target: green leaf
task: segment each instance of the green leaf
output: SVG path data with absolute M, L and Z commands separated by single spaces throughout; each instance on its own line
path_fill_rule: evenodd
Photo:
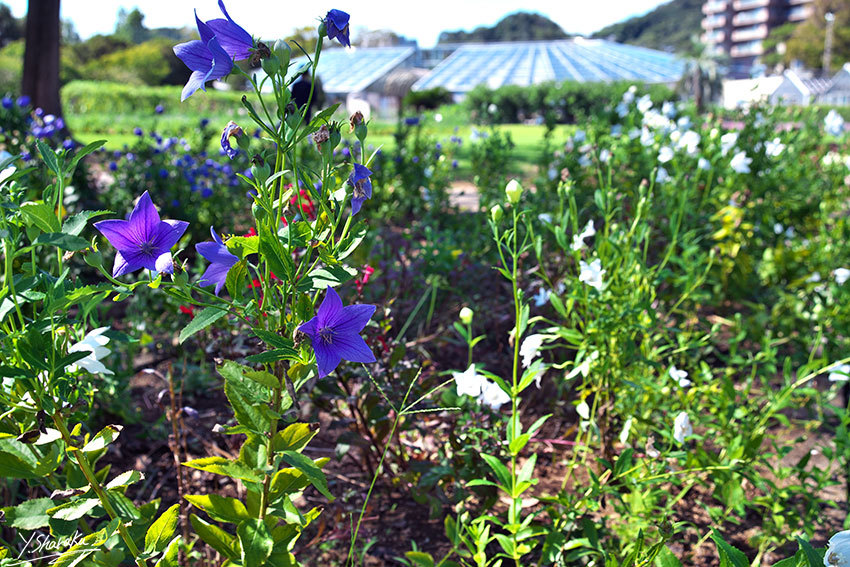
M 100 504 L 100 501 L 96 498 L 80 498 L 47 510 L 47 513 L 52 517 L 60 520 L 75 521 L 84 516 Z
M 413 565 L 420 567 L 434 567 L 434 561 L 433 557 L 429 554 L 424 552 L 418 551 L 409 551 L 405 553 L 405 557 L 410 560 Z
M 136 470 L 129 470 L 131 471 L 126 471 L 112 479 L 106 486 L 107 489 L 115 489 L 120 487 L 127 486 L 144 479 L 144 474 Z
M 74 170 L 81 159 L 97 150 L 101 147 L 106 144 L 107 140 L 96 140 L 77 150 L 70 162 L 68 169 L 69 173 Z
M 311 120 L 309 126 L 310 129 L 316 129 L 320 127 L 323 123 L 327 123 L 336 111 L 341 103 L 337 103 L 329 107 L 322 110 L 315 115 Z
M 254 403 L 256 401 L 245 397 L 242 393 L 246 390 L 241 387 L 242 383 L 231 380 L 226 380 L 224 386 L 225 394 L 233 410 L 235 417 L 239 424 L 243 426 L 249 430 L 258 434 L 262 434 L 268 430 L 271 422 L 261 410 L 259 406 Z
M 146 533 L 145 538 L 145 553 L 158 553 L 164 550 L 174 536 L 177 525 L 179 510 L 179 504 L 174 504 L 161 515 L 156 521 L 151 524 Z
M 89 247 L 89 242 L 82 238 L 75 236 L 58 232 L 45 233 L 38 236 L 33 243 L 35 245 L 45 245 L 54 246 L 63 250 L 70 251 L 78 251 Z
M 243 373 L 246 377 L 258 383 L 271 389 L 277 388 L 281 386 L 280 383 L 276 377 L 267 371 L 250 371 Z
M 294 271 L 294 267 L 291 258 L 280 242 L 279 237 L 271 232 L 261 224 L 259 228 L 259 252 L 262 257 L 268 264 L 272 272 L 282 279 L 290 279 Z
M 60 232 L 60 226 L 55 212 L 51 206 L 42 202 L 29 202 L 21 205 L 20 210 L 24 216 L 29 222 L 29 224 L 37 227 L 44 232 L 51 233 Z
M 245 281 L 248 275 L 247 260 L 243 259 L 234 264 L 228 271 L 226 276 L 225 285 L 232 298 L 239 300 L 243 299 L 243 292 L 245 285 Z
M 278 452 L 291 451 L 300 452 L 307 444 L 318 432 L 318 425 L 314 426 L 304 423 L 293 423 L 277 433 L 272 442 L 273 451 Z
M 716 529 L 712 529 L 711 539 L 715 542 L 720 556 L 720 567 L 749 567 L 749 562 L 744 553 L 727 543 L 722 537 Z
M 0 451 L 0 477 L 18 479 L 28 479 L 37 477 L 34 470 L 26 463 L 18 457 L 5 451 Z
M 153 567 L 179 567 L 178 559 L 179 549 L 179 545 L 181 538 L 180 536 L 175 536 L 168 545 L 162 557 Z
M 85 536 L 76 544 L 67 549 L 61 556 L 50 564 L 54 567 L 73 567 L 81 563 L 97 550 L 97 548 L 103 545 L 111 535 L 106 528 Z
M 229 460 L 222 457 L 208 457 L 189 461 L 181 464 L 189 467 L 208 472 L 252 482 L 259 482 L 262 480 L 260 476 L 244 465 L 238 462 Z
M 227 314 L 226 310 L 213 307 L 207 307 L 195 316 L 192 320 L 179 334 L 179 343 L 182 344 L 192 335 L 204 329 L 223 317 Z
M 271 533 L 263 520 L 254 518 L 243 521 L 237 528 L 237 533 L 241 546 L 241 557 L 243 567 L 262 567 L 265 563 L 266 559 L 270 556 L 274 547 L 274 542 Z
M 357 275 L 357 270 L 345 265 L 340 264 L 338 265 L 326 266 L 315 270 L 308 275 L 312 283 L 312 289 L 319 290 L 325 290 L 328 286 L 336 287 L 348 281 Z
M 248 255 L 257 253 L 259 245 L 259 237 L 255 235 L 253 236 L 238 236 L 230 237 L 225 243 L 229 251 L 241 259 L 243 259 Z
M 107 425 L 80 450 L 86 453 L 99 451 L 105 448 L 117 439 L 124 426 L 119 425 Z
M 195 533 L 208 545 L 227 558 L 233 560 L 239 557 L 236 546 L 237 542 L 235 537 L 218 527 L 205 521 L 195 514 L 190 514 L 190 522 Z
M 275 349 L 252 355 L 246 357 L 246 361 L 253 363 L 260 363 L 265 364 L 287 359 L 298 360 L 299 358 L 298 352 L 291 348 L 282 348 L 280 349 Z
M 261 329 L 253 329 L 253 333 L 267 344 L 274 349 L 293 349 L 294 353 L 294 345 L 293 341 L 274 332 L 268 331 Z
M 481 455 L 494 472 L 501 485 L 507 490 L 509 490 L 511 486 L 511 481 L 510 474 L 504 464 L 501 463 L 498 458 L 491 455 L 481 453 Z
M 47 513 L 47 510 L 54 508 L 55 504 L 50 498 L 38 498 L 36 499 L 28 500 L 16 506 L 4 508 L 5 518 L 8 527 L 29 531 L 41 528 L 47 527 L 50 517 Z
M 252 517 L 242 502 L 230 497 L 225 497 L 215 494 L 207 495 L 186 495 L 184 498 L 195 506 L 205 511 L 213 520 L 230 523 L 237 524 L 243 520 L 248 519 Z
M 57 177 L 62 174 L 56 153 L 46 144 L 42 140 L 37 140 L 36 143 L 38 150 L 41 155 L 43 160 L 47 166 Z
M 109 211 L 104 210 L 96 211 L 90 211 L 86 210 L 70 217 L 63 223 L 61 231 L 63 233 L 74 236 L 79 236 L 82 232 L 91 218 L 112 213 Z
M 664 546 L 660 550 L 655 560 L 656 567 L 682 567 L 681 563 L 679 560 L 668 547 Z
M 811 546 L 809 542 L 798 536 L 796 538 L 800 548 L 803 552 L 808 562 L 810 567 L 819 567 L 824 563 L 823 558 L 823 553 L 819 553 Z
M 283 460 L 306 475 L 312 485 L 324 496 L 330 501 L 334 501 L 333 495 L 329 492 L 325 475 L 313 461 L 303 454 L 292 451 L 283 451 Z

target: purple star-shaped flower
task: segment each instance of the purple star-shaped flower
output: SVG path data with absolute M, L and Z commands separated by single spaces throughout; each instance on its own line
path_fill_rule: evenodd
M 94 224 L 95 228 L 117 249 L 113 270 L 113 278 L 144 268 L 161 273 L 173 273 L 173 262 L 170 250 L 182 236 L 190 223 L 172 220 L 162 221 L 147 191 L 139 199 L 135 207 L 126 220 L 113 219 L 101 221 Z
M 229 252 L 219 235 L 215 232 L 214 227 L 211 227 L 211 234 L 214 242 L 204 242 L 196 244 L 196 251 L 211 263 L 199 280 L 200 287 L 205 287 L 215 285 L 215 294 L 218 295 L 225 284 L 227 275 L 229 270 L 234 264 L 238 262 L 238 257 Z
M 326 376 L 338 366 L 342 359 L 364 363 L 375 362 L 375 356 L 359 334 L 368 322 L 375 310 L 374 305 L 352 305 L 344 307 L 340 298 L 334 289 L 328 286 L 325 298 L 314 317 L 300 326 L 299 330 L 310 337 L 316 358 L 319 378 Z
M 223 0 L 219 0 L 218 3 L 220 9 L 224 15 L 226 19 L 216 19 L 205 22 L 215 34 L 216 38 L 223 49 L 234 61 L 238 61 L 246 59 L 251 56 L 251 50 L 254 46 L 252 36 L 243 28 L 234 22 L 229 15 L 224 5 Z
M 343 46 L 350 47 L 349 32 L 349 22 L 350 16 L 348 13 L 335 9 L 331 9 L 327 14 L 324 22 L 329 40 L 337 39 Z
M 199 89 L 205 90 L 205 82 L 219 79 L 229 74 L 233 66 L 233 60 L 223 48 L 210 27 L 199 20 L 196 13 L 196 22 L 201 39 L 175 45 L 173 49 L 175 55 L 183 61 L 192 72 L 181 94 L 181 101 L 185 101 L 190 96 Z
M 230 137 L 234 136 L 238 137 L 244 134 L 243 130 L 234 122 L 230 121 L 226 126 L 222 133 L 221 140 L 221 146 L 228 157 L 232 160 L 238 153 L 238 149 L 233 148 L 230 143 Z
M 352 214 L 357 214 L 365 200 L 371 198 L 372 194 L 372 184 L 369 176 L 373 173 L 363 165 L 354 163 L 354 170 L 350 175 L 348 182 L 352 187 Z

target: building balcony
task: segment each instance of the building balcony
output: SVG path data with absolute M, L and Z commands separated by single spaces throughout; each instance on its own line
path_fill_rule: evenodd
M 750 41 L 750 42 L 734 45 L 732 47 L 729 54 L 733 57 L 739 57 L 758 56 L 764 54 L 764 49 L 760 41 Z
M 703 4 L 702 8 L 702 12 L 707 15 L 724 12 L 728 9 L 728 2 L 724 0 L 709 0 Z
M 743 42 L 753 40 L 760 40 L 766 38 L 769 32 L 769 27 L 765 24 L 753 26 L 752 27 L 736 29 L 731 34 L 731 40 L 734 42 Z
M 767 23 L 770 19 L 770 10 L 766 8 L 759 8 L 761 9 L 747 11 L 738 13 L 732 20 L 732 24 L 737 27 L 740 26 L 749 26 L 754 24 Z
M 703 44 L 710 45 L 714 45 L 723 43 L 727 38 L 727 34 L 722 30 L 715 30 L 702 34 L 700 40 Z
M 806 5 L 799 5 L 790 8 L 787 13 L 787 20 L 793 22 L 799 22 L 808 19 L 813 14 L 814 10 L 813 5 L 808 4 Z
M 774 0 L 735 0 L 733 4 L 733 9 L 736 11 L 742 11 L 749 10 L 757 8 L 767 7 L 774 3 Z
M 722 28 L 726 26 L 727 20 L 726 16 L 720 15 L 714 15 L 707 17 L 702 20 L 702 27 L 707 30 L 712 30 L 718 28 Z

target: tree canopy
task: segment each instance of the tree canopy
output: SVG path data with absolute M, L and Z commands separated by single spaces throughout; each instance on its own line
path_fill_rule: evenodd
M 702 9 L 703 0 L 674 0 L 661 5 L 643 16 L 634 17 L 606 27 L 592 35 L 596 38 L 609 39 L 619 42 L 672 52 L 683 53 L 689 51 L 693 36 L 698 36 L 701 32 Z
M 481 26 L 470 32 L 461 30 L 441 32 L 438 43 L 490 42 L 548 40 L 566 39 L 570 36 L 556 23 L 544 16 L 536 13 L 524 12 L 519 12 L 507 16 L 492 27 Z

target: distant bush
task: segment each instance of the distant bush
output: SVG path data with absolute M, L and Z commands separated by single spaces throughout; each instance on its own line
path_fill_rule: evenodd
M 0 49 L 0 92 L 18 92 L 20 88 L 21 82 L 24 44 L 22 40 L 13 42 Z
M 515 85 L 509 85 L 494 89 L 483 86 L 476 87 L 468 93 L 465 102 L 470 110 L 473 120 L 484 124 L 507 123 L 516 123 L 535 118 L 539 118 L 542 122 L 557 123 L 574 123 L 582 118 L 598 114 L 620 101 L 632 82 L 602 83 L 568 82 L 558 83 L 545 83 L 526 87 Z M 656 104 L 676 98 L 674 91 L 663 85 L 645 85 L 638 88 L 641 93 L 648 93 Z
M 179 84 L 185 81 L 188 76 L 188 72 L 184 65 L 177 59 L 172 50 L 173 41 L 165 39 L 156 39 L 109 53 L 88 62 L 84 68 L 83 75 L 86 79 L 116 81 L 130 84 L 145 85 Z
M 403 98 L 403 106 L 410 107 L 417 109 L 435 109 L 444 104 L 450 104 L 453 100 L 452 93 L 442 87 L 438 87 L 421 91 L 411 91 Z
M 65 86 L 62 90 L 62 98 L 65 114 L 84 114 L 89 112 L 126 114 L 145 112 L 150 113 L 156 106 L 168 101 L 166 112 L 170 107 L 179 108 L 181 112 L 211 113 L 217 111 L 226 111 L 231 114 L 234 108 L 241 107 L 241 100 L 243 93 L 215 91 L 210 89 L 202 96 L 193 96 L 183 103 L 179 103 L 181 90 L 180 86 L 163 86 L 159 87 L 137 86 L 114 82 L 76 81 Z

